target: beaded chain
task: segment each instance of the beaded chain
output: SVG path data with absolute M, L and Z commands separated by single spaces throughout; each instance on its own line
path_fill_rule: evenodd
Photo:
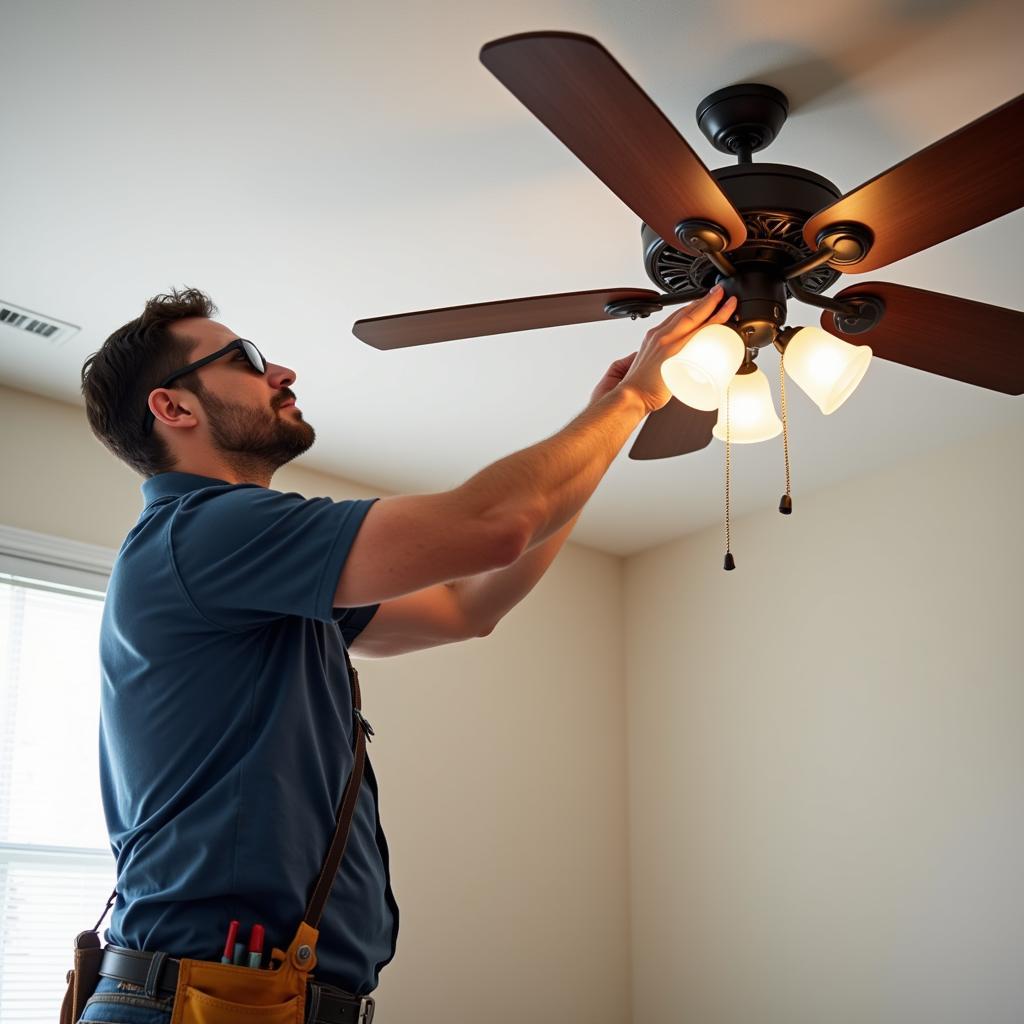
M 780 377 L 780 391 L 782 414 L 786 486 L 785 493 L 780 500 L 779 507 L 779 512 L 789 516 L 792 512 L 791 482 L 790 461 L 788 439 L 788 419 L 784 365 L 785 348 L 781 348 L 780 353 L 779 367 Z
M 730 501 L 731 467 L 731 447 L 730 402 L 731 382 L 726 392 L 725 404 L 726 438 L 725 450 L 726 456 L 725 479 L 725 516 L 726 538 L 726 551 L 724 567 L 727 571 L 735 568 L 735 562 L 731 552 L 731 524 Z

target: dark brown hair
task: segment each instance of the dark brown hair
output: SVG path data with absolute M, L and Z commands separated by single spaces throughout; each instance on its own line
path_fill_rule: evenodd
M 89 425 L 96 436 L 115 455 L 146 478 L 173 468 L 171 452 L 154 430 L 145 432 L 144 425 L 149 393 L 164 379 L 187 362 L 196 343 L 174 336 L 169 328 L 175 321 L 191 317 L 210 317 L 218 311 L 211 299 L 199 289 L 187 288 L 147 299 L 142 315 L 112 332 L 98 351 L 89 356 L 80 372 Z M 198 377 L 188 374 L 175 383 L 201 394 L 203 389 Z

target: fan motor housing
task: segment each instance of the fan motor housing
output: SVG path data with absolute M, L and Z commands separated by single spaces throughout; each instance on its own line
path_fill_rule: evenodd
M 777 268 L 779 287 L 771 289 L 773 302 L 779 293 L 782 299 L 781 324 L 785 316 L 785 297 L 792 297 L 783 280 L 782 270 L 812 254 L 802 236 L 803 224 L 815 213 L 839 199 L 842 193 L 832 182 L 813 172 L 791 165 L 742 163 L 711 170 L 712 175 L 744 219 L 748 237 L 741 246 L 729 252 L 728 257 L 737 270 L 737 280 L 745 276 L 764 284 L 766 275 L 772 277 L 772 269 Z M 645 271 L 655 284 L 669 293 L 711 287 L 723 276 L 706 255 L 683 252 L 664 240 L 649 226 L 642 224 L 641 231 Z M 826 264 L 802 276 L 801 284 L 807 291 L 822 293 L 838 279 L 839 273 Z M 741 279 L 734 290 L 740 300 L 739 320 L 751 319 L 743 308 L 745 297 Z

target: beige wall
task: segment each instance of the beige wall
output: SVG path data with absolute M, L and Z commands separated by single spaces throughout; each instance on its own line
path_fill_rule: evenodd
M 382 974 L 378 1006 L 382 1021 L 500 1023 L 535 1019 L 621 1024 L 629 1015 L 625 729 L 620 559 L 570 543 L 537 588 L 488 639 L 403 657 L 366 661 L 361 670 L 364 706 L 378 733 L 370 750 L 381 784 L 381 812 L 392 850 L 394 888 L 403 913 L 397 958 Z M 141 509 L 140 480 L 92 439 L 81 409 L 0 387 L 0 523 L 117 548 Z M 273 480 L 276 488 L 339 498 L 371 495 L 364 487 L 288 466 Z
M 565 1021 L 721 1024 L 1018 1024 L 1024 1017 L 1024 881 L 1024 686 L 1021 681 L 1023 429 L 1002 439 L 988 436 L 814 495 L 797 494 L 791 519 L 768 509 L 733 523 L 737 572 L 723 573 L 721 530 L 709 530 L 624 561 L 570 544 L 537 589 L 487 640 L 365 664 L 365 702 L 379 734 L 373 747 L 403 918 L 399 952 L 379 988 L 381 1020 L 495 1022 L 535 1016 Z M 138 480 L 91 439 L 79 409 L 0 388 L 1 522 L 115 547 L 139 511 Z M 340 497 L 369 494 L 358 486 L 292 467 L 274 479 L 277 487 Z
M 795 496 L 793 517 L 781 517 L 771 506 L 734 524 L 735 572 L 722 572 L 723 530 L 709 530 L 631 558 L 625 574 L 629 718 L 634 1020 L 646 1024 L 1019 1024 L 1024 1015 L 1024 675 L 1022 667 L 1024 428 L 1002 438 L 989 436 L 817 494 Z

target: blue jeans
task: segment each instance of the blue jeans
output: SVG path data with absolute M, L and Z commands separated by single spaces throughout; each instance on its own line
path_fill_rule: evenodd
M 170 1024 L 173 996 L 150 998 L 145 995 L 142 986 L 101 976 L 93 996 L 86 1002 L 80 1021 L 101 1024 Z

